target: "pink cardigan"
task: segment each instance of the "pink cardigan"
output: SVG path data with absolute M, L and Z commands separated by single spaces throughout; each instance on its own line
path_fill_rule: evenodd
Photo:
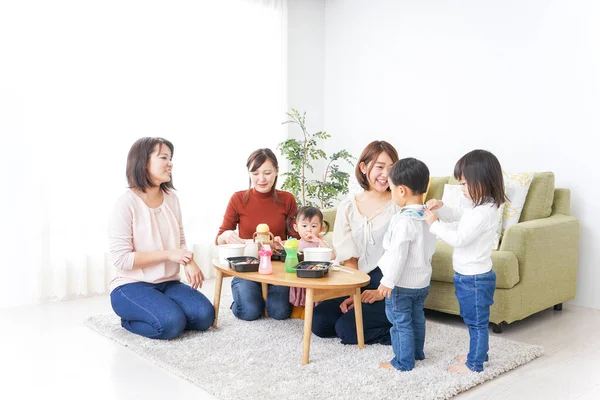
M 148 207 L 141 198 L 129 189 L 119 198 L 114 207 L 110 221 L 108 234 L 109 242 L 109 257 L 116 270 L 116 274 L 109 285 L 111 291 L 122 285 L 135 282 L 157 283 L 179 279 L 180 264 L 168 260 L 142 268 L 133 269 L 135 251 L 148 252 L 182 248 L 186 248 L 186 245 L 179 202 L 175 193 L 165 194 L 163 203 L 156 209 Z

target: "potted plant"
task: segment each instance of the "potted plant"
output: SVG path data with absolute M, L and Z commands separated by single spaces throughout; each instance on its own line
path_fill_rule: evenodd
M 339 169 L 339 163 L 343 161 L 353 166 L 354 157 L 345 150 L 336 151 L 330 157 L 320 148 L 317 140 L 326 140 L 332 136 L 326 132 L 322 131 L 311 134 L 306 130 L 305 119 L 306 113 L 301 114 L 293 107 L 291 112 L 286 113 L 289 119 L 282 124 L 294 124 L 299 126 L 303 134 L 303 139 L 288 139 L 279 144 L 277 148 L 281 153 L 291 164 L 290 171 L 282 174 L 285 179 L 281 188 L 290 192 L 295 195 L 299 206 L 316 206 L 322 209 L 331 208 L 340 195 L 348 194 L 349 174 Z M 313 161 L 324 160 L 325 166 L 321 179 L 309 179 L 307 175 L 309 171 L 314 174 Z

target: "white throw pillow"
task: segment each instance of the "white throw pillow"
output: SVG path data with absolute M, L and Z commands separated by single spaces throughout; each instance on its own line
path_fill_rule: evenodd
M 462 205 L 463 207 L 469 204 L 469 202 L 463 194 L 462 190 L 461 185 L 457 184 L 454 185 L 450 184 L 445 184 L 443 194 L 441 199 L 444 205 L 454 208 L 458 208 Z
M 534 172 L 511 174 L 503 172 L 503 176 L 506 195 L 509 199 L 505 204 L 504 214 L 502 226 L 502 234 L 511 226 L 519 222 L 519 221 L 527 195 L 529 189 L 534 176 Z
M 496 233 L 494 237 L 492 250 L 498 250 L 503 231 L 502 226 L 503 228 L 503 217 L 505 209 L 505 205 L 504 203 L 498 208 L 497 215 L 497 219 L 498 223 L 497 224 Z
M 464 197 L 462 190 L 461 185 L 457 185 L 445 184 L 442 198 L 443 204 L 451 207 L 470 206 L 471 202 Z M 496 250 L 498 249 L 502 233 L 504 207 L 504 203 L 498 210 L 497 215 L 497 224 L 496 233 L 494 237 L 492 250 Z

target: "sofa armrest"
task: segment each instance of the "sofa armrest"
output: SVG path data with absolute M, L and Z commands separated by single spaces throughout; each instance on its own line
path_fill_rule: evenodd
M 519 285 L 524 285 L 529 288 L 523 291 L 523 301 L 527 302 L 542 303 L 544 298 L 555 295 L 552 299 L 558 298 L 557 303 L 573 298 L 575 294 L 579 247 L 579 222 L 576 217 L 560 214 L 556 214 L 546 218 L 528 221 L 516 224 L 507 229 L 499 250 L 513 252 L 519 261 Z

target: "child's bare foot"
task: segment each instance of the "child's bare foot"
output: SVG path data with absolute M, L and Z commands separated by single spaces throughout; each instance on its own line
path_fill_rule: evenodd
M 451 372 L 459 374 L 462 374 L 472 372 L 465 364 L 456 364 L 449 367 L 448 366 L 448 371 Z
M 395 369 L 390 362 L 380 362 L 379 364 L 380 368 L 387 369 Z
M 467 360 L 467 355 L 460 355 L 456 357 L 455 356 L 454 361 L 455 361 L 459 363 L 463 363 L 464 364 Z

